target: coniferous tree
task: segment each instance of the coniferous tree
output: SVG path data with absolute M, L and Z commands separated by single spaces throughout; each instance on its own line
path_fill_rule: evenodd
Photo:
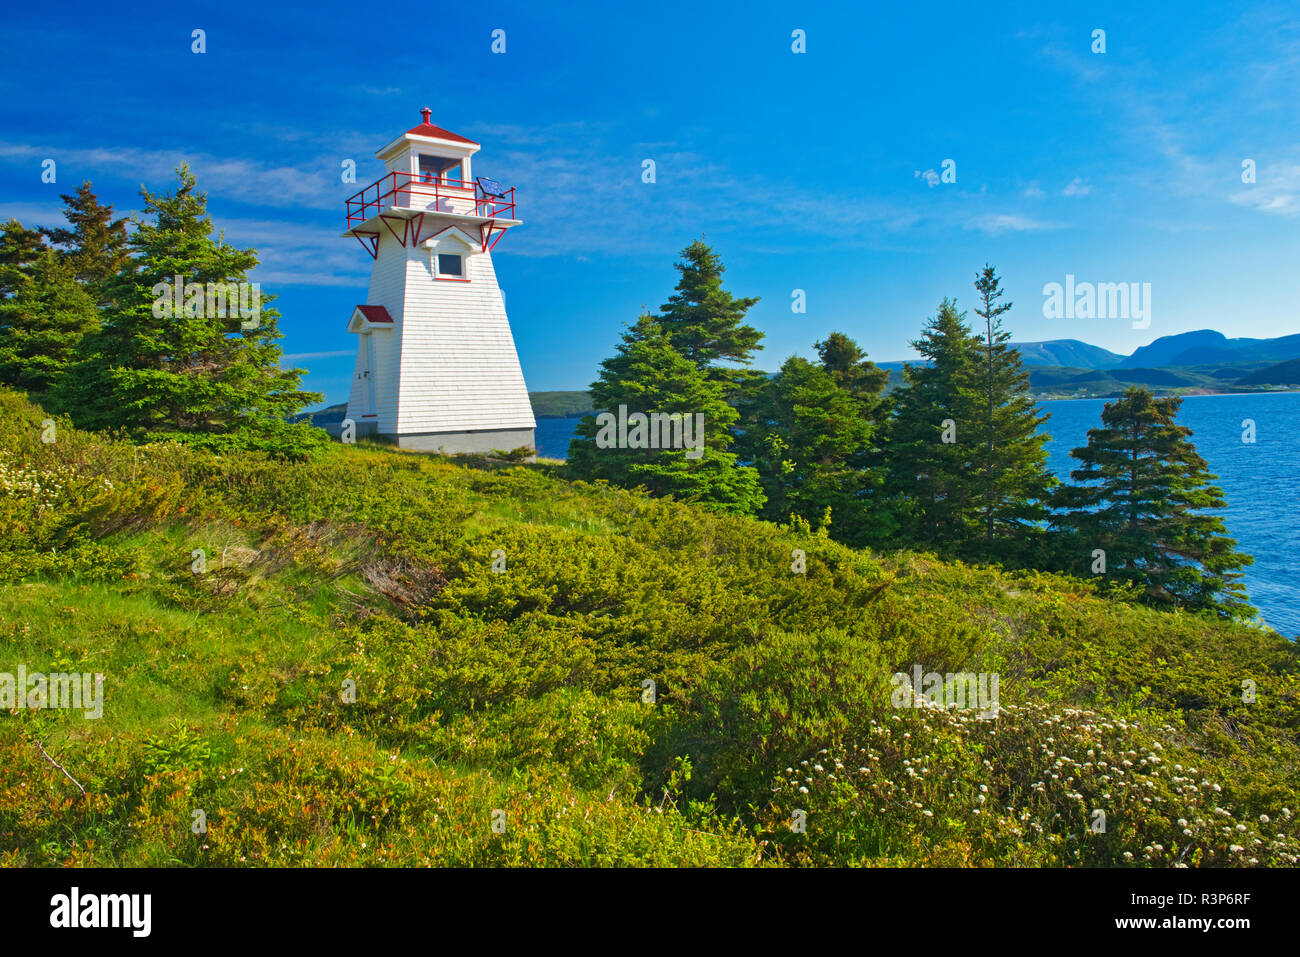
M 887 473 L 883 493 L 899 529 L 898 541 L 950 554 L 964 550 L 969 540 L 981 533 L 979 503 L 971 475 L 983 406 L 978 386 L 980 339 L 972 334 L 954 300 L 944 298 L 936 315 L 927 320 L 920 339 L 911 344 L 929 363 L 904 366 L 904 385 L 892 395 L 884 451 Z
M 799 357 L 791 357 L 743 408 L 743 431 L 737 445 L 740 456 L 757 468 L 767 499 L 764 516 L 774 521 L 786 521 L 794 514 L 815 523 L 831 508 L 833 533 L 842 541 L 856 540 L 867 476 L 857 465 L 858 456 L 870 441 L 874 425 L 861 414 L 861 404 L 824 369 Z
M 883 536 L 877 511 L 866 509 L 867 497 L 878 482 L 877 473 L 867 465 L 877 427 L 877 411 L 887 374 L 873 365 L 850 337 L 836 331 L 815 346 L 821 359 L 820 365 L 792 356 L 775 376 L 763 383 L 742 406 L 742 431 L 736 444 L 740 457 L 757 468 L 768 499 L 763 515 L 773 521 L 786 521 L 795 514 L 814 524 L 830 517 L 829 532 L 838 540 L 857 545 Z
M 1004 294 L 994 268 L 986 264 L 974 283 L 981 303 L 974 311 L 985 323 L 977 381 L 982 407 L 977 441 L 972 447 L 972 479 L 977 485 L 982 528 L 979 539 L 970 542 L 966 554 L 980 559 L 1025 561 L 1036 558 L 1033 544 L 1050 514 L 1050 492 L 1056 483 L 1047 468 L 1046 435 L 1039 428 L 1049 417 L 1038 413 L 1019 351 L 1008 345 L 1011 334 L 1002 327 L 1001 318 L 1013 304 L 1000 301 Z
M 135 258 L 108 286 L 109 307 L 100 331 L 81 340 L 78 364 L 62 377 L 57 402 L 81 428 L 122 428 L 139 437 L 172 438 L 217 447 L 253 447 L 291 456 L 309 452 L 320 444 L 319 431 L 285 422 L 285 417 L 322 397 L 300 389 L 301 369 L 280 369 L 278 313 L 265 307 L 272 297 L 262 296 L 254 318 L 246 319 L 228 297 L 222 302 L 218 292 L 232 284 L 247 284 L 247 272 L 257 265 L 256 252 L 232 247 L 220 236 L 214 238 L 205 199 L 187 166 L 178 168 L 179 185 L 174 192 L 154 194 L 142 189 L 146 219 L 137 220 L 131 243 Z M 185 285 L 183 301 L 177 309 L 170 287 L 178 274 Z M 256 304 L 249 285 L 239 287 L 249 305 Z
M 723 383 L 727 400 L 733 400 L 747 388 L 755 385 L 763 376 L 753 370 L 717 364 L 721 362 L 748 364 L 764 335 L 744 321 L 746 313 L 759 301 L 757 297 L 736 298 L 723 288 L 722 279 L 725 268 L 716 252 L 700 239 L 681 251 L 682 259 L 675 265 L 681 275 L 674 293 L 660 309 L 659 321 L 674 348 L 709 376 L 711 380 Z
M 1192 431 L 1174 422 L 1182 400 L 1176 396 L 1157 398 L 1146 388 L 1134 387 L 1102 410 L 1102 428 L 1089 430 L 1087 445 L 1071 452 L 1083 465 L 1070 474 L 1075 483 L 1057 489 L 1056 504 L 1065 512 L 1054 521 L 1065 536 L 1065 550 L 1072 554 L 1066 568 L 1082 574 L 1104 574 L 1108 580 L 1135 584 L 1147 602 L 1157 607 L 1215 611 L 1219 616 L 1253 616 L 1237 570 L 1254 562 L 1250 556 L 1237 552 L 1221 517 L 1207 512 L 1223 510 L 1227 504 L 1206 463 L 1189 440 Z
M 38 394 L 48 391 L 69 364 L 82 337 L 98 327 L 99 317 L 94 301 L 78 282 L 69 267 L 49 247 L 40 249 L 22 271 L 16 271 L 14 293 L 0 300 L 0 383 Z
M 26 229 L 16 218 L 9 218 L 0 229 L 0 300 L 7 299 L 16 294 L 20 286 L 30 278 L 35 264 L 47 247 L 43 233 L 38 229 Z
M 130 255 L 126 226 L 127 217 L 115 218 L 113 206 L 100 203 L 88 180 L 78 187 L 76 194 L 60 196 L 65 205 L 65 217 L 72 228 L 56 228 L 45 230 L 51 241 L 63 247 L 61 254 L 75 275 L 99 305 L 106 306 L 108 285 L 127 265 Z
M 825 340 L 816 342 L 814 346 L 819 355 L 823 369 L 834 378 L 839 386 L 862 402 L 864 415 L 869 416 L 875 412 L 889 377 L 888 373 L 871 362 L 853 339 L 841 332 L 832 332 Z
M 653 494 L 671 495 L 716 511 L 753 515 L 763 505 L 763 495 L 755 469 L 736 465 L 736 455 L 727 451 L 732 441 L 730 429 L 738 413 L 725 401 L 723 387 L 677 350 L 657 318 L 644 314 L 624 335 L 615 355 L 603 362 L 599 379 L 591 385 L 592 403 L 600 414 L 583 417 L 570 444 L 568 469 L 577 479 L 602 479 L 624 487 L 644 487 Z
M 821 360 L 822 367 L 857 402 L 859 415 L 871 425 L 866 441 L 847 462 L 857 475 L 855 491 L 859 506 L 852 514 L 842 514 L 843 521 L 836 520 L 834 530 L 837 538 L 850 544 L 861 545 L 888 541 L 897 531 L 893 516 L 878 500 L 886 471 L 881 462 L 881 442 L 887 410 L 883 395 L 891 374 L 870 360 L 854 340 L 841 332 L 832 332 L 827 338 L 814 344 Z

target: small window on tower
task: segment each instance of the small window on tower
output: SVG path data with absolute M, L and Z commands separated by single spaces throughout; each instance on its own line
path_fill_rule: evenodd
M 437 254 L 437 270 L 439 275 L 446 276 L 463 277 L 463 259 L 461 255 L 453 254 Z

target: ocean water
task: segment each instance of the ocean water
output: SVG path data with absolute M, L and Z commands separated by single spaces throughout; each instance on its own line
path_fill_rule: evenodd
M 1176 421 L 1192 430 L 1191 441 L 1208 464 L 1228 503 L 1223 515 L 1229 534 L 1238 542 L 1238 550 L 1254 556 L 1255 562 L 1243 571 L 1243 580 L 1249 597 L 1267 623 L 1289 638 L 1300 635 L 1300 490 L 1295 474 L 1300 463 L 1300 393 L 1192 396 L 1184 399 Z M 1045 401 L 1040 407 L 1052 416 L 1043 428 L 1054 438 L 1048 444 L 1050 470 L 1064 481 L 1078 462 L 1070 457 L 1070 450 L 1085 444 L 1088 429 L 1098 427 L 1104 399 Z M 1256 442 L 1243 442 L 1243 420 L 1254 420 Z
M 1223 514 L 1230 535 L 1238 541 L 1238 548 L 1256 559 L 1244 572 L 1243 579 L 1250 598 L 1268 624 L 1289 637 L 1300 636 L 1300 483 L 1295 479 L 1300 462 L 1300 393 L 1197 396 L 1185 398 L 1177 420 L 1193 431 L 1191 439 L 1224 492 L 1228 507 Z M 1039 406 L 1051 417 L 1043 428 L 1053 438 L 1047 443 L 1050 470 L 1064 481 L 1077 464 L 1069 450 L 1086 444 L 1087 430 L 1099 426 L 1104 399 L 1042 401 Z M 541 456 L 565 459 L 578 418 L 537 420 L 536 441 Z M 1256 442 L 1243 442 L 1243 420 L 1254 420 Z

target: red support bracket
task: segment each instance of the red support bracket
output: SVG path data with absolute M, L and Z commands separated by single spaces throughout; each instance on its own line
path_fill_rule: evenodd
M 499 240 L 507 230 L 503 227 L 498 228 L 494 219 L 487 223 L 480 225 L 480 232 L 482 251 L 487 252 L 491 251 Z M 498 230 L 494 239 L 492 236 L 494 230 Z
M 377 252 L 379 241 L 379 235 L 376 233 L 362 233 L 358 231 L 353 231 L 352 235 L 361 243 L 363 247 L 372 259 L 377 259 Z M 368 236 L 373 245 L 367 245 L 366 240 L 361 236 Z
M 381 214 L 380 218 L 389 231 L 400 244 L 404 247 L 406 246 L 406 238 L 409 225 L 409 220 L 402 219 L 403 227 L 402 234 L 399 236 L 397 232 L 393 229 L 389 221 L 390 217 Z

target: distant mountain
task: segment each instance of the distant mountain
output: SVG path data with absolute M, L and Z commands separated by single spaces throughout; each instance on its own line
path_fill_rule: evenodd
M 1160 367 L 1259 362 L 1275 363 L 1300 357 L 1300 334 L 1267 339 L 1229 338 L 1215 330 L 1200 330 L 1158 338 L 1150 344 L 1139 348 L 1120 364 L 1125 367 Z
M 1274 387 L 1300 386 L 1300 334 L 1265 339 L 1230 338 L 1215 330 L 1202 330 L 1161 337 L 1126 356 L 1074 339 L 1009 343 L 1020 351 L 1032 388 L 1039 397 L 1117 396 L 1132 385 L 1145 385 L 1155 390 L 1194 394 L 1253 391 Z M 902 384 L 899 372 L 907 360 L 878 362 L 878 366 L 890 370 L 890 390 Z
M 1025 365 L 1034 368 L 1058 367 L 1078 370 L 1149 369 L 1194 366 L 1219 366 L 1214 375 L 1234 379 L 1250 370 L 1241 366 L 1264 366 L 1300 357 L 1300 334 L 1265 339 L 1245 338 L 1229 338 L 1216 330 L 1200 330 L 1161 337 L 1125 356 L 1076 339 L 1063 339 L 1034 342 L 1011 342 L 1012 346 L 1020 351 Z M 900 368 L 906 360 L 896 360 L 876 363 L 883 368 Z
M 1074 339 L 1064 339 L 1039 342 L 1010 343 L 1011 346 L 1020 350 L 1025 366 L 1059 366 L 1083 369 L 1106 369 L 1118 367 L 1125 359 L 1123 355 Z

